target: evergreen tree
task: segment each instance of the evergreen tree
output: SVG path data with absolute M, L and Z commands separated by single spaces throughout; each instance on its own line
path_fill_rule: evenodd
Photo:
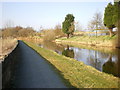
M 109 30 L 110 36 L 112 36 L 113 32 L 112 31 L 115 26 L 115 25 L 114 22 L 115 24 L 115 19 L 116 17 L 114 17 L 114 10 L 115 9 L 113 5 L 110 3 L 109 3 L 105 9 L 104 18 L 104 24 Z M 114 18 L 113 20 L 113 16 Z
M 120 11 L 119 2 L 114 2 L 114 10 L 113 21 L 114 25 L 118 27 L 118 20 L 120 20 Z
M 75 26 L 74 25 L 74 16 L 71 14 L 67 14 L 63 23 L 62 24 L 62 31 L 67 34 L 67 38 L 69 38 L 70 33 L 72 35 L 74 31 Z

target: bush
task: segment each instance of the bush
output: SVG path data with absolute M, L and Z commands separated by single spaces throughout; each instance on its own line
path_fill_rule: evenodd
M 2 36 L 3 38 L 12 37 L 12 38 L 23 37 L 33 36 L 37 33 L 33 30 L 34 29 L 30 27 L 24 28 L 23 28 L 19 26 L 18 28 L 18 26 L 16 27 L 6 28 L 2 30 Z
M 46 41 L 51 41 L 56 39 L 57 38 L 63 37 L 65 34 L 59 29 L 47 29 L 49 30 L 44 30 L 43 33 L 43 40 Z
M 43 41 L 44 40 L 45 41 L 50 41 L 55 40 L 55 34 L 53 30 L 48 30 L 44 31 Z

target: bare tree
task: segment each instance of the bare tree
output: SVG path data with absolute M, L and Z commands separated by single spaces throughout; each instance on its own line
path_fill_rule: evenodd
M 61 25 L 59 24 L 57 24 L 54 29 L 57 30 L 61 30 Z
M 41 25 L 38 31 L 39 32 L 41 32 L 43 30 L 43 26 Z
M 96 38 L 97 36 L 97 30 L 102 29 L 104 27 L 102 19 L 102 15 L 101 12 L 96 12 L 93 17 L 93 19 L 89 22 L 88 27 L 88 29 L 93 30 L 93 31 L 96 30 Z
M 64 35 L 64 32 L 63 34 L 61 24 L 57 24 L 54 28 L 54 32 L 57 39 L 58 38 Z
M 75 22 L 75 27 L 76 31 L 82 31 L 83 29 L 82 24 L 81 26 L 80 22 Z

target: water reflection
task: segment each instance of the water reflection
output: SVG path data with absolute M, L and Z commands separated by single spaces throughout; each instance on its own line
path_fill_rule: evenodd
M 67 44 L 67 49 L 66 49 L 62 51 L 62 55 L 72 58 L 74 58 L 74 51 L 72 49 L 71 50 Z
M 92 66 L 101 71 L 101 67 L 100 69 L 102 63 L 98 57 L 98 52 L 96 51 L 92 51 L 91 53 L 91 50 L 89 50 L 89 54 L 87 59 L 88 63 L 87 64 Z M 91 54 L 92 52 L 94 54 Z
M 39 45 L 44 48 L 52 50 L 56 52 L 57 53 L 61 54 L 64 49 L 65 47 L 66 49 L 66 47 L 60 44 L 58 46 L 56 43 L 52 42 L 44 42 L 46 41 L 43 42 L 40 44 Z
M 116 50 L 112 52 L 112 50 L 109 54 L 109 52 L 105 53 L 107 52 L 103 52 L 95 50 L 88 49 L 82 48 L 78 47 L 80 48 L 70 46 L 68 45 L 58 44 L 51 42 L 44 42 L 40 44 L 41 46 L 42 47 L 52 50 L 58 53 L 59 54 L 65 55 L 65 56 L 76 59 L 76 60 L 84 62 L 84 63 L 93 67 L 99 70 L 100 71 L 115 75 L 115 76 L 119 76 L 118 71 L 118 66 L 119 66 L 118 64 L 120 63 L 120 59 L 119 61 L 118 59 L 120 51 L 118 53 L 114 52 L 116 51 Z
M 103 64 L 103 72 L 104 72 L 115 75 L 116 76 L 118 76 L 118 63 L 113 61 L 112 58 L 112 54 L 109 54 L 108 61 Z

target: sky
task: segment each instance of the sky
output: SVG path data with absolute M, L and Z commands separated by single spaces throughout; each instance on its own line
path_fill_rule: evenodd
M 2 13 L 0 17 L 0 28 L 5 26 L 6 23 L 10 22 L 15 26 L 32 27 L 36 30 L 38 31 L 42 25 L 43 28 L 54 28 L 56 24 L 62 24 L 62 23 L 64 20 L 66 15 L 69 14 L 73 14 L 75 18 L 75 21 L 80 23 L 84 28 L 86 28 L 88 23 L 93 17 L 94 13 L 98 11 L 102 13 L 104 16 L 104 10 L 108 3 L 113 1 L 111 0 L 104 2 L 6 2 L 0 2 L 0 13 Z

